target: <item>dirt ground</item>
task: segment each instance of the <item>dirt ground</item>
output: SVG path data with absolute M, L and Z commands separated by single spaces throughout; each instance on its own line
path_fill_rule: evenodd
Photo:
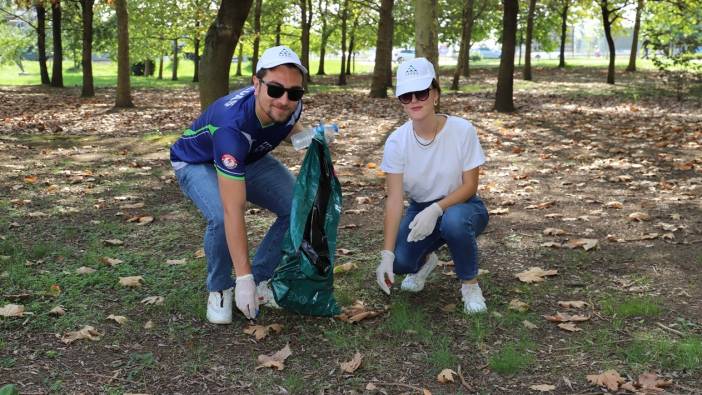
M 584 377 L 612 368 L 631 380 L 645 370 L 671 380 L 670 393 L 702 394 L 702 349 L 688 370 L 657 356 L 640 363 L 632 362 L 632 346 L 641 335 L 670 339 L 700 339 L 702 332 L 702 100 L 693 96 L 680 102 L 650 75 L 621 75 L 615 88 L 602 83 L 601 70 L 537 70 L 535 83 L 517 83 L 513 115 L 493 111 L 494 70 L 477 70 L 469 81 L 477 88 L 471 93 L 443 92 L 440 111 L 469 119 L 475 125 L 488 160 L 481 170 L 479 193 L 490 210 L 490 224 L 480 239 L 482 279 L 490 313 L 478 320 L 445 307 L 461 301 L 450 267 L 441 267 L 421 294 L 386 297 L 376 290 L 374 271 L 382 244 L 383 176 L 374 165 L 381 163 L 384 138 L 407 119 L 395 99 L 370 99 L 365 90 L 368 78 L 354 77 L 349 88 L 306 95 L 304 119 L 337 122 L 342 132 L 332 146 L 336 172 L 343 186 L 344 208 L 340 230 L 338 263 L 356 262 L 357 270 L 336 278 L 339 303 L 347 306 L 357 299 L 388 312 L 353 325 L 326 318 L 303 317 L 280 311 L 264 311 L 263 324 L 283 323 L 284 333 L 258 341 L 241 332 L 243 319 L 228 327 L 203 323 L 205 300 L 203 260 L 192 256 L 200 246 L 203 225 L 196 210 L 183 197 L 169 169 L 167 145 L 200 113 L 195 89 L 134 91 L 135 109 L 112 111 L 113 89 L 99 89 L 95 98 L 81 99 L 77 88 L 0 87 L 0 197 L 2 249 L 0 304 L 20 303 L 37 309 L 25 317 L 0 318 L 0 384 L 15 383 L 21 393 L 414 393 L 426 389 L 434 393 L 530 393 L 532 384 L 554 384 L 554 393 L 602 393 Z M 557 301 L 586 300 L 589 320 L 578 325 L 579 332 L 566 332 L 542 317 L 564 310 Z M 107 270 L 95 260 L 105 254 L 121 255 L 126 267 L 94 280 L 74 280 L 60 281 L 80 265 Z M 505 347 L 529 340 L 522 352 L 533 356 L 527 367 L 505 374 L 496 371 L 494 359 Z M 287 344 L 294 350 L 283 371 L 255 368 L 257 355 L 275 352 Z M 143 295 L 126 292 L 109 283 L 128 268 L 147 277 Z M 104 334 L 100 341 L 63 344 L 56 335 L 91 324 Z M 656 314 L 627 316 L 614 307 L 628 299 L 650 301 L 661 308 Z M 260 238 L 271 221 L 270 215 L 251 206 L 247 219 L 252 240 Z M 535 266 L 559 271 L 541 283 L 523 284 L 514 275 Z M 81 318 L 54 322 L 45 311 L 58 303 L 75 304 Z M 461 366 L 466 383 L 438 384 L 438 371 Z M 303 154 L 283 145 L 274 152 L 295 172 Z M 363 353 L 364 363 L 354 374 L 340 373 L 338 363 L 350 360 L 355 350 Z M 124 328 L 103 316 L 121 308 L 135 323 Z M 154 308 L 138 303 L 146 293 L 166 295 L 165 307 Z M 126 241 L 123 250 L 108 249 L 99 242 L 113 234 Z M 163 268 L 165 259 L 188 258 L 182 272 Z M 153 224 L 139 227 L 125 220 L 142 214 L 156 217 Z M 44 292 L 52 282 L 60 283 L 64 293 L 56 301 Z M 513 298 L 528 302 L 528 312 L 516 313 L 507 306 Z M 148 318 L 157 324 L 153 331 L 141 329 Z M 124 202 L 145 202 L 139 208 L 125 208 Z M 526 331 L 523 319 L 538 325 Z M 442 260 L 451 260 L 446 249 L 440 250 Z M 399 323 L 405 307 L 409 322 Z

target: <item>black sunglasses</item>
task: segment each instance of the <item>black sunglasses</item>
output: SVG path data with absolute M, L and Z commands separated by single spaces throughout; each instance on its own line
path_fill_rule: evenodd
M 412 100 L 412 95 L 419 101 L 426 101 L 428 98 L 430 93 L 431 87 L 427 88 L 427 89 L 419 91 L 409 92 L 402 94 L 398 96 L 399 100 L 402 104 L 409 104 Z
M 303 97 L 304 93 L 304 89 L 298 87 L 286 88 L 280 85 L 266 82 L 262 79 L 259 79 L 261 83 L 267 86 L 267 93 L 270 97 L 274 98 L 278 98 L 282 97 L 285 92 L 287 92 L 287 96 L 289 100 L 294 101 L 299 101 Z

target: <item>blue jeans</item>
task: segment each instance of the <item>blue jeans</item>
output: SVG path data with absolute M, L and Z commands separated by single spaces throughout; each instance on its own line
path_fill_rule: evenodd
M 415 273 L 424 265 L 426 256 L 443 245 L 447 245 L 454 262 L 456 275 L 461 281 L 470 280 L 476 277 L 478 273 L 478 256 L 477 237 L 487 226 L 489 216 L 486 208 L 480 197 L 474 196 L 466 202 L 454 205 L 446 209 L 441 217 L 437 220 L 437 224 L 433 232 L 424 239 L 416 242 L 408 242 L 407 238 L 410 231 L 409 225 L 417 214 L 434 202 L 419 203 L 411 202 L 400 224 L 396 244 L 393 271 L 399 274 L 408 274 Z
M 288 229 L 295 179 L 288 169 L 272 155 L 268 154 L 255 162 L 247 164 L 245 177 L 247 201 L 273 212 L 277 217 L 258 247 L 252 263 L 252 270 L 256 283 L 271 278 L 275 269 L 281 260 L 281 248 L 284 235 Z M 204 246 L 207 262 L 207 287 L 210 292 L 224 290 L 234 286 L 232 275 L 232 262 L 226 240 L 223 210 L 220 198 L 216 171 L 212 164 L 190 164 L 176 171 L 176 177 L 184 194 L 190 198 L 203 215 L 207 223 L 204 238 Z

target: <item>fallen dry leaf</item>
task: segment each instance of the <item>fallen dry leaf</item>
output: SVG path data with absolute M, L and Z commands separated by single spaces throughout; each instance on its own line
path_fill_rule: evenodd
M 338 248 L 337 250 L 337 254 L 345 256 L 352 255 L 354 251 L 346 249 L 342 248 Z
M 93 341 L 101 340 L 100 339 L 102 335 L 94 327 L 89 325 L 85 325 L 82 329 L 78 330 L 79 331 L 68 332 L 61 337 L 61 341 L 66 344 L 69 344 L 77 340 L 86 339 Z
M 457 373 L 451 369 L 443 369 L 437 376 L 437 381 L 440 383 L 444 384 L 449 383 L 453 383 L 454 381 L 454 377 L 457 376 Z
M 650 220 L 650 216 L 646 213 L 642 212 L 635 212 L 630 214 L 629 213 L 628 219 L 631 221 L 641 222 Z
M 357 204 L 371 204 L 372 202 L 371 198 L 367 196 L 360 196 L 355 198 Z
M 106 319 L 113 320 L 118 323 L 118 324 L 123 325 L 128 321 L 128 318 L 124 316 L 114 315 L 110 314 Z
M 522 323 L 525 328 L 530 329 L 534 329 L 538 328 L 538 326 L 534 324 L 527 320 L 523 320 Z
M 345 209 L 344 214 L 361 214 L 367 212 L 368 210 L 364 208 L 360 208 L 362 209 L 352 209 L 346 210 Z
M 509 208 L 503 207 L 499 207 L 491 210 L 489 210 L 489 214 L 492 215 L 501 215 L 508 214 L 510 210 Z
M 672 380 L 659 379 L 656 373 L 651 372 L 647 372 L 639 375 L 636 383 L 639 387 L 645 391 L 650 390 L 657 392 L 663 392 L 665 387 L 672 385 Z
M 62 316 L 65 315 L 65 310 L 62 306 L 58 305 L 60 306 L 56 306 L 49 311 L 49 314 L 58 316 Z
M 7 304 L 0 308 L 0 316 L 5 317 L 21 317 L 24 315 L 25 309 L 23 305 L 13 304 Z
M 448 304 L 442 307 L 441 306 L 441 310 L 445 312 L 454 312 L 456 309 L 456 304 Z
M 259 364 L 256 368 L 257 369 L 269 367 L 279 370 L 284 370 L 284 362 L 292 353 L 288 344 L 284 348 L 271 355 L 259 355 L 257 360 Z
M 509 304 L 508 307 L 509 309 L 521 312 L 523 312 L 527 311 L 529 307 L 528 304 L 517 299 L 512 299 Z
M 124 244 L 124 242 L 118 239 L 106 239 L 108 240 L 104 240 L 104 244 L 108 246 L 120 246 Z
M 589 382 L 600 387 L 605 387 L 611 391 L 615 391 L 618 390 L 620 384 L 624 383 L 625 380 L 620 376 L 616 370 L 608 370 L 603 373 L 594 375 L 587 375 L 586 377 Z
M 144 329 L 151 329 L 155 327 L 155 325 L 153 321 L 152 320 L 148 320 L 144 325 Z
M 348 307 L 344 307 L 341 314 L 337 315 L 335 318 L 345 322 L 353 323 L 361 321 L 368 318 L 372 318 L 380 315 L 384 313 L 387 309 L 379 310 L 371 310 L 367 308 L 365 304 L 361 301 L 356 301 L 352 306 Z
M 576 326 L 577 325 L 571 322 L 567 322 L 569 323 L 561 323 L 557 325 L 560 328 L 566 331 L 573 332 L 581 331 L 582 329 Z
M 605 204 L 605 207 L 615 209 L 622 209 L 624 204 L 618 201 L 610 201 Z
M 134 223 L 138 225 L 146 225 L 151 223 L 155 220 L 153 216 L 136 216 L 128 219 L 127 222 Z
M 256 340 L 261 340 L 268 336 L 268 334 L 272 332 L 279 333 L 282 331 L 283 327 L 279 324 L 272 324 L 267 326 L 257 325 L 250 325 L 243 330 L 244 334 L 254 335 Z
M 119 284 L 123 286 L 130 287 L 140 287 L 143 280 L 143 276 L 130 276 L 126 277 L 119 277 Z
M 555 201 L 548 201 L 544 202 L 532 205 L 526 206 L 526 209 L 545 209 L 555 205 Z
M 145 298 L 140 302 L 146 305 L 162 305 L 164 302 L 164 297 L 160 296 L 150 296 Z
M 555 248 L 559 248 L 563 246 L 562 244 L 557 242 L 549 241 L 550 242 L 545 242 L 541 244 L 542 247 Z
M 539 267 L 531 267 L 526 271 L 515 274 L 516 277 L 521 281 L 527 283 L 542 282 L 546 276 L 552 276 L 557 275 L 558 271 L 554 269 L 545 271 Z
M 357 264 L 352 262 L 351 262 L 340 265 L 336 266 L 335 265 L 333 272 L 335 274 L 344 273 L 358 268 Z
M 583 308 L 589 305 L 587 304 L 589 303 L 582 301 L 557 301 L 558 305 L 565 308 Z
M 182 265 L 186 263 L 186 259 L 170 259 L 166 261 L 167 266 L 168 265 Z M 204 255 L 204 252 L 203 253 Z
M 123 263 L 123 260 L 107 257 L 106 256 L 101 258 L 101 262 L 106 265 L 111 267 Z
M 554 322 L 580 322 L 590 320 L 591 318 L 590 316 L 576 315 L 569 315 L 571 314 L 557 312 L 556 315 L 550 316 L 546 315 L 542 316 L 547 320 Z
M 544 392 L 549 392 L 555 390 L 556 387 L 554 385 L 546 384 L 539 384 L 537 385 L 533 385 L 529 387 L 531 389 L 535 391 Z
M 204 258 L 206 255 L 204 249 L 205 248 L 201 248 L 197 250 L 196 250 L 194 254 L 194 257 L 199 259 L 200 258 Z
M 567 233 L 563 230 L 558 228 L 547 228 L 543 230 L 543 234 L 547 236 L 555 236 L 564 235 Z
M 346 373 L 354 373 L 361 365 L 363 357 L 359 352 L 356 352 L 354 356 L 350 361 L 344 362 L 340 364 L 341 370 Z
M 366 165 L 368 169 L 373 169 L 377 168 L 377 164 L 373 162 L 370 162 Z
M 95 269 L 88 267 L 83 266 L 77 269 L 76 268 L 76 273 L 82 275 L 95 273 L 96 271 Z
M 597 247 L 598 247 L 599 243 L 598 239 L 572 239 L 563 245 L 569 248 L 573 249 L 581 247 L 586 251 L 588 251 Z

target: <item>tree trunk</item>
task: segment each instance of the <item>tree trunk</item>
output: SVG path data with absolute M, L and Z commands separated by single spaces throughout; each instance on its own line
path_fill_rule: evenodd
M 83 81 L 81 97 L 94 97 L 95 93 L 94 88 L 92 66 L 92 58 L 93 22 L 93 10 L 94 0 L 81 0 L 80 3 L 82 10 L 82 20 L 83 28 L 82 37 L 83 41 L 82 56 L 82 76 Z
M 236 70 L 235 75 L 238 76 L 242 76 L 242 72 L 243 54 L 243 43 L 237 43 L 238 45 L 237 67 Z
M 43 5 L 37 4 L 35 7 L 37 15 L 37 45 L 39 61 L 41 81 L 42 85 L 50 85 L 50 80 L 47 67 L 46 46 L 46 33 L 45 29 L 46 11 Z
M 525 51 L 525 63 L 523 71 L 523 79 L 530 81 L 534 78 L 532 76 L 531 63 L 531 55 L 533 35 L 533 30 L 535 9 L 537 0 L 530 0 L 527 18 L 526 46 Z
M 318 68 L 317 75 L 325 75 L 325 62 L 326 48 L 329 36 L 330 30 L 327 23 L 328 9 L 328 1 L 324 1 L 324 5 L 322 4 L 323 0 L 318 0 L 318 9 L 320 10 L 321 28 L 320 56 Z
M 641 16 L 644 6 L 644 0 L 638 0 L 637 3 L 635 22 L 631 49 L 629 63 L 626 69 L 626 71 L 632 72 L 636 71 L 636 61 L 637 55 L 640 26 Z
M 558 68 L 565 68 L 565 48 L 567 33 L 567 21 L 569 5 L 571 0 L 564 0 L 563 7 L 561 14 L 561 33 L 559 61 Z
M 433 64 L 436 71 L 438 81 L 438 40 L 437 17 L 437 0 L 415 0 L 415 21 L 416 53 L 416 57 L 425 57 Z
M 159 70 L 157 79 L 160 80 L 164 79 L 163 78 L 163 72 L 164 56 L 163 52 L 161 52 L 159 62 Z
M 115 0 L 114 3 L 117 19 L 118 47 L 118 70 L 115 107 L 121 108 L 134 107 L 131 96 L 130 81 L 129 46 L 128 21 L 127 0 Z
M 275 42 L 275 46 L 280 46 L 281 44 L 282 23 L 282 22 L 279 21 L 276 25 Z
M 262 0 L 256 0 L 255 4 L 254 13 L 254 28 L 253 51 L 253 55 L 250 62 L 252 70 L 252 74 L 255 74 L 256 66 L 258 61 L 259 55 L 260 40 L 261 30 L 261 16 Z
M 200 56 L 199 52 L 200 46 L 200 40 L 197 36 L 194 40 L 194 70 L 192 82 L 199 82 L 199 64 Z M 199 28 L 199 21 L 197 24 Z M 198 35 L 197 31 L 195 34 Z
M 349 45 L 348 49 L 347 62 L 345 72 L 347 75 L 351 75 L 351 62 L 355 45 L 355 38 L 356 32 L 358 25 L 358 17 L 355 17 L 350 34 Z
M 313 12 L 311 0 L 299 0 L 301 15 L 301 64 L 308 70 L 310 69 L 309 64 L 309 53 L 310 37 L 311 23 Z M 307 81 L 310 81 L 309 72 L 307 76 Z
M 370 97 L 381 98 L 387 97 L 387 83 L 388 79 L 392 80 L 391 66 L 392 62 L 392 38 L 394 30 L 394 22 L 392 12 L 394 4 L 394 0 L 381 0 L 376 41 L 376 47 L 374 68 L 370 91 Z
M 341 23 L 342 21 L 341 30 L 341 69 L 339 75 L 337 84 L 341 86 L 346 84 L 346 75 L 345 71 L 346 57 L 346 46 L 347 24 L 348 14 L 349 0 L 344 0 L 341 16 Z
M 177 71 L 178 69 L 178 40 L 177 38 L 173 40 L 173 51 L 172 72 L 172 76 L 171 80 L 173 81 L 177 81 L 178 79 Z
M 613 40 L 611 32 L 611 27 L 612 21 L 610 18 L 611 12 L 608 7 L 609 7 L 608 0 L 601 0 L 601 8 L 603 20 L 604 29 L 606 38 L 608 44 L 609 52 L 609 63 L 607 79 L 608 84 L 615 84 L 615 57 L 616 57 L 614 40 Z
M 62 51 L 61 22 L 61 5 L 60 1 L 57 1 L 52 4 L 52 26 L 53 48 L 53 63 L 51 81 L 51 86 L 56 87 L 63 87 L 62 63 L 63 57 Z
M 201 76 L 199 86 L 201 109 L 205 108 L 215 100 L 229 92 L 229 71 L 234 49 L 240 37 L 241 32 L 253 0 L 222 0 L 217 17 L 210 27 L 206 36 L 204 52 L 202 58 L 199 71 Z
M 513 102 L 513 83 L 514 61 L 518 12 L 518 0 L 504 0 L 502 46 L 500 65 L 498 77 L 495 105 L 495 109 L 500 112 L 511 112 L 515 110 Z
M 144 62 L 144 76 L 151 76 L 153 73 L 153 61 L 150 59 L 145 59 Z
M 464 4 L 462 15 L 462 31 L 459 49 L 459 54 L 456 68 L 454 72 L 451 88 L 453 90 L 458 90 L 460 77 L 463 73 L 463 68 L 468 69 L 470 60 L 469 57 L 470 43 L 472 31 L 473 14 L 474 0 L 467 0 Z

